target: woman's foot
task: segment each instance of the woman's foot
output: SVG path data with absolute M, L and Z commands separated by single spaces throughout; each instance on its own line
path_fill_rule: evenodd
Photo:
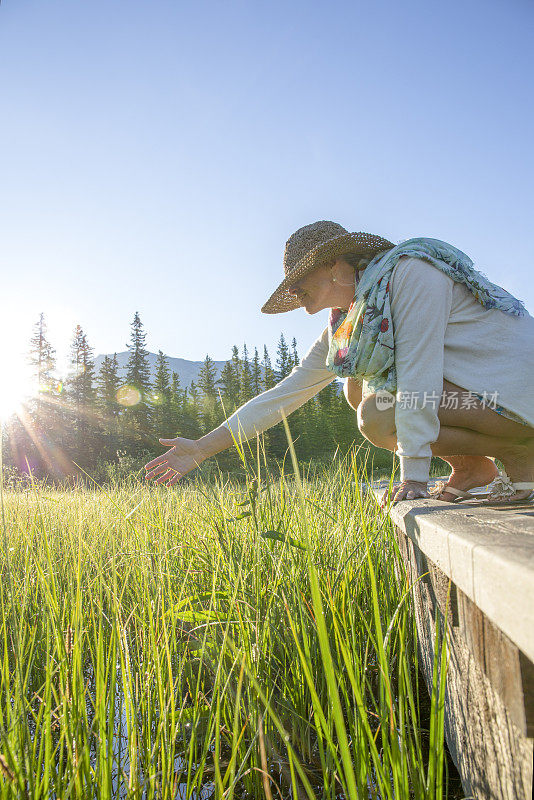
M 530 440 L 525 444 L 512 445 L 503 452 L 499 454 L 499 458 L 504 466 L 505 474 L 502 481 L 503 485 L 507 483 L 534 482 L 534 440 Z M 527 500 L 531 497 L 533 488 L 516 490 L 514 493 L 505 492 L 505 496 L 494 499 L 487 499 L 489 503 L 497 505 L 501 503 L 519 502 L 522 500 Z M 497 493 L 502 492 L 502 487 L 496 486 Z
M 452 457 L 441 458 L 451 465 L 452 471 L 447 482 L 447 486 L 464 491 L 468 491 L 476 487 L 485 486 L 493 481 L 500 474 L 494 462 L 490 458 L 483 456 L 475 456 L 460 455 Z M 443 491 L 433 498 L 448 502 L 453 502 L 457 500 L 459 496 L 447 491 L 445 486 Z

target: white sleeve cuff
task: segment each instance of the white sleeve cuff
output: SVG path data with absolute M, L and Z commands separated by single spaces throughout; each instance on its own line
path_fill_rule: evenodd
M 429 479 L 431 457 L 417 457 L 399 456 L 400 462 L 400 473 L 401 481 L 407 480 L 411 480 L 428 483 Z

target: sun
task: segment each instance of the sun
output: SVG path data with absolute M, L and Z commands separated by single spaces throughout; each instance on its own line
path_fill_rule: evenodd
M 9 418 L 22 410 L 23 402 L 23 397 L 15 391 L 7 391 L 7 393 L 3 387 L 0 397 L 0 422 L 6 422 Z
M 12 416 L 21 411 L 26 400 L 31 396 L 35 394 L 35 386 L 28 372 L 28 368 L 21 360 L 10 357 L 4 353 L 0 353 L 0 372 L 5 378 L 0 389 L 0 422 L 5 422 Z

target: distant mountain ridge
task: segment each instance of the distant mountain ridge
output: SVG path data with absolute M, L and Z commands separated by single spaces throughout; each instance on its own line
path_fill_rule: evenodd
M 204 361 L 192 361 L 180 358 L 167 357 L 168 366 L 171 373 L 174 371 L 178 373 L 182 388 L 188 387 L 193 380 L 196 384 L 203 362 Z M 119 367 L 119 376 L 125 377 L 129 351 L 123 351 L 116 354 Z M 154 379 L 156 368 L 157 354 L 149 352 L 148 357 L 152 380 Z M 106 354 L 99 354 L 95 359 L 96 372 L 99 372 L 101 366 Z M 226 361 L 214 361 L 214 366 L 218 376 L 219 378 Z M 113 358 L 113 353 L 108 354 L 108 356 Z

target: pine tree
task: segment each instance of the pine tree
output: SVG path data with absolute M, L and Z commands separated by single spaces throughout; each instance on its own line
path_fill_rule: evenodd
M 185 393 L 181 389 L 179 374 L 173 370 L 171 377 L 169 396 L 169 421 L 171 436 L 177 436 L 183 422 L 184 398 Z
M 71 355 L 70 360 L 71 374 L 68 380 L 68 393 L 77 410 L 91 405 L 95 399 L 94 382 L 94 364 L 93 351 L 88 343 L 87 336 L 79 324 L 75 328 L 71 345 Z
M 238 349 L 235 344 L 232 348 L 231 359 L 226 362 L 221 372 L 220 378 L 217 382 L 220 388 L 224 415 L 228 416 L 241 404 L 241 375 L 242 367 Z
M 153 386 L 152 402 L 157 405 L 168 403 L 170 398 L 170 374 L 167 357 L 159 349 L 156 362 L 156 369 Z
M 150 402 L 152 409 L 152 428 L 158 438 L 170 438 L 174 429 L 171 406 L 171 380 L 168 360 L 163 351 L 159 350 L 157 355 L 155 377 L 154 375 L 153 391 L 150 397 Z
M 198 376 L 198 387 L 202 393 L 201 406 L 201 416 L 204 432 L 207 432 L 217 425 L 216 421 L 218 416 L 217 401 L 218 397 L 217 380 L 217 372 L 213 361 L 208 354 L 206 356 Z
M 122 407 L 117 400 L 117 393 L 121 383 L 119 375 L 119 366 L 116 353 L 112 356 L 105 356 L 96 379 L 97 391 L 97 402 L 101 412 L 100 418 L 99 455 L 99 460 L 111 461 L 116 458 L 117 451 L 120 447 L 121 436 L 119 430 L 119 418 Z
M 119 367 L 116 352 L 112 357 L 106 355 L 103 360 L 98 374 L 96 378 L 97 392 L 99 404 L 108 418 L 116 418 L 119 414 L 121 407 L 117 401 L 117 392 L 121 383 L 118 371 Z
M 266 346 L 264 346 L 263 359 L 264 384 L 266 390 L 272 388 L 276 383 L 276 377 L 274 371 L 272 367 L 271 360 Z
M 67 388 L 66 395 L 71 412 L 72 426 L 70 430 L 73 435 L 73 454 L 75 462 L 89 465 L 96 446 L 96 431 L 94 409 L 95 402 L 94 373 L 94 361 L 92 348 L 89 346 L 86 335 L 80 325 L 76 325 L 74 332 L 71 347 L 70 365 L 71 371 L 66 383 Z
M 173 370 L 171 378 L 171 397 L 172 401 L 179 404 L 183 398 L 183 394 L 181 388 L 180 380 L 178 372 L 174 371 Z
M 241 369 L 241 376 L 240 399 L 241 404 L 246 403 L 253 396 L 252 375 L 251 365 L 249 359 L 247 346 L 244 344 L 243 349 L 243 353 Z
M 283 333 L 282 333 L 279 340 L 277 350 L 277 356 L 275 373 L 276 379 L 278 382 L 290 374 L 292 367 L 291 355 Z
M 194 403 L 194 405 L 198 407 L 199 403 L 199 393 L 198 388 L 196 383 L 192 379 L 188 390 L 186 390 L 188 395 L 188 400 Z
M 292 343 L 291 362 L 293 367 L 298 366 L 300 362 L 297 350 L 297 343 L 296 338 L 293 338 Z
M 179 435 L 192 439 L 198 438 L 201 434 L 200 401 L 199 391 L 194 381 L 191 381 L 189 388 L 184 391 L 183 408 L 182 423 Z
M 57 457 L 56 453 L 62 450 L 65 427 L 64 409 L 60 399 L 63 386 L 54 376 L 56 366 L 55 351 L 48 339 L 48 334 L 44 314 L 41 313 L 38 321 L 34 326 L 29 345 L 28 362 L 32 368 L 33 376 L 37 391 L 35 398 L 27 402 L 27 419 L 24 425 L 24 434 L 20 431 L 16 460 L 23 470 L 29 466 L 33 474 L 39 476 L 48 474 L 62 479 L 70 468 L 66 458 Z
M 213 361 L 209 355 L 206 355 L 198 376 L 198 388 L 202 391 L 204 395 L 212 399 L 216 399 L 217 395 L 217 372 Z
M 46 392 L 50 391 L 54 384 L 53 373 L 56 365 L 55 356 L 55 351 L 48 340 L 47 335 L 47 327 L 43 312 L 39 317 L 39 321 L 35 324 L 30 342 L 30 349 L 28 355 L 28 362 L 33 368 L 33 374 L 37 385 L 40 392 Z
M 135 431 L 134 438 L 136 442 L 134 450 L 140 453 L 141 443 L 149 434 L 150 415 L 146 400 L 150 390 L 150 368 L 147 350 L 145 346 L 146 334 L 138 312 L 136 312 L 131 327 L 131 333 L 130 342 L 127 346 L 129 351 L 127 366 L 126 381 L 128 386 L 135 390 L 128 395 L 135 400 L 131 405 L 127 404 L 125 417 Z
M 236 409 L 239 404 L 240 390 L 240 384 L 239 375 L 236 371 L 233 361 L 229 360 L 225 364 L 221 372 L 220 379 L 216 382 L 220 388 L 224 415 L 229 416 Z
M 232 345 L 231 361 L 235 371 L 236 376 L 240 379 L 241 367 L 241 360 L 239 355 L 239 351 L 237 345 Z
M 263 391 L 263 379 L 262 370 L 257 347 L 255 347 L 251 370 L 252 383 L 252 387 L 253 395 L 256 396 Z
M 150 367 L 148 357 L 148 352 L 145 347 L 146 337 L 140 317 L 138 312 L 135 312 L 134 319 L 131 326 L 131 332 L 130 343 L 127 345 L 129 353 L 126 378 L 128 384 L 134 387 L 140 392 L 143 400 L 150 389 Z

